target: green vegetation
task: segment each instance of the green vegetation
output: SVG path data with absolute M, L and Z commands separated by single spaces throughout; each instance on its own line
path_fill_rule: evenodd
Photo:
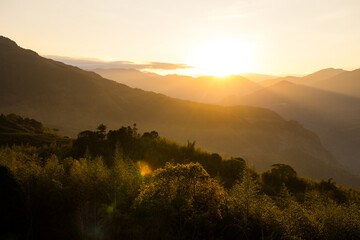
M 160 137 L 156 131 L 139 133 L 136 125 L 108 131 L 102 123 L 95 131 L 84 131 L 78 134 L 78 138 L 67 142 L 55 142 L 39 146 L 30 142 L 25 145 L 2 146 L 0 150 L 0 176 L 1 192 L 0 239 L 7 239 L 360 239 L 360 191 L 336 185 L 331 179 L 318 181 L 300 177 L 291 166 L 283 164 L 274 164 L 271 169 L 260 173 L 256 171 L 241 158 L 224 159 L 219 154 L 206 152 L 195 147 L 195 142 L 189 142 L 184 146 Z

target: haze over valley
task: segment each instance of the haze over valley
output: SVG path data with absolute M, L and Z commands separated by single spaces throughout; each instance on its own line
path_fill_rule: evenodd
M 360 69 L 348 71 L 342 69 L 330 68 L 320 70 L 302 77 L 289 76 L 285 77 L 279 77 L 262 74 L 250 74 L 234 75 L 226 77 L 202 76 L 196 77 L 180 75 L 162 75 L 129 68 L 125 66 L 121 68 L 113 68 L 105 62 L 101 62 L 102 68 L 89 69 L 104 77 L 132 87 L 163 94 L 176 98 L 193 101 L 221 105 L 244 105 L 262 107 L 273 110 L 288 120 L 296 120 L 307 128 L 317 133 L 325 146 L 343 164 L 359 174 L 360 170 L 360 151 L 357 147 L 360 143 L 359 125 L 360 119 Z M 79 62 L 69 61 L 69 63 L 85 67 Z

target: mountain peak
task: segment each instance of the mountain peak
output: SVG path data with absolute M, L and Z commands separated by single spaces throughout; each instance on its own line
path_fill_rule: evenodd
M 283 80 L 274 85 L 275 86 L 292 86 L 296 85 L 296 84 L 287 80 Z
M 310 75 L 322 73 L 336 73 L 346 71 L 344 70 L 339 68 L 335 68 L 332 67 L 328 68 L 322 69 L 311 74 Z
M 17 47 L 18 46 L 15 41 L 12 40 L 6 37 L 2 36 L 0 36 L 0 44 L 14 47 L 15 46 Z
M 342 69 L 332 68 L 327 68 L 315 72 L 304 77 L 303 76 L 302 83 L 304 83 L 311 84 L 325 79 L 333 77 L 346 71 Z

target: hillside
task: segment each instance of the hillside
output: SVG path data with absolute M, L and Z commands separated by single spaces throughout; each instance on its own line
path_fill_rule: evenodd
M 360 69 L 359 69 L 351 71 L 347 71 L 337 75 L 330 78 L 324 79 L 313 84 L 312 86 L 320 89 L 337 93 L 351 96 L 355 97 L 360 98 Z
M 344 164 L 358 173 L 360 173 L 360 151 L 358 147 L 360 143 L 360 133 L 358 124 L 360 117 L 360 99 L 340 94 L 283 81 L 274 85 L 243 97 L 235 97 L 227 98 L 223 103 L 240 104 L 245 104 L 253 106 L 265 107 L 273 110 L 277 112 L 287 119 L 295 119 L 308 128 L 316 132 L 320 137 L 325 146 Z
M 6 115 L 0 114 L 0 145 L 27 144 L 38 146 L 42 146 L 43 144 L 58 143 L 64 143 L 68 142 L 68 140 L 55 134 L 54 131 L 44 126 L 39 122 L 33 119 L 26 118 L 13 114 Z
M 334 77 L 342 73 L 346 72 L 346 71 L 342 69 L 328 68 L 327 69 L 323 69 L 307 75 L 300 77 L 290 76 L 277 78 L 269 79 L 259 82 L 260 85 L 264 87 L 268 87 L 275 84 L 283 81 L 287 81 L 298 84 L 302 85 L 306 85 L 308 86 L 316 83 L 326 79 Z
M 0 111 L 6 113 L 13 112 L 24 116 L 38 119 L 48 126 L 60 128 L 62 134 L 73 135 L 84 129 L 92 129 L 100 123 L 104 123 L 110 128 L 116 128 L 122 125 L 131 125 L 136 122 L 140 130 L 147 131 L 155 129 L 163 136 L 180 142 L 195 141 L 197 145 L 209 150 L 220 153 L 226 156 L 242 156 L 260 170 L 268 168 L 274 163 L 283 162 L 292 165 L 297 169 L 299 174 L 316 178 L 334 178 L 336 182 L 351 186 L 357 186 L 360 182 L 358 178 L 342 168 L 331 154 L 324 148 L 316 134 L 304 128 L 298 123 L 291 121 L 286 121 L 274 112 L 260 108 L 243 106 L 225 107 L 175 99 L 163 95 L 132 88 L 114 81 L 105 79 L 94 73 L 41 57 L 33 51 L 19 48 L 14 41 L 1 37 L 0 44 Z

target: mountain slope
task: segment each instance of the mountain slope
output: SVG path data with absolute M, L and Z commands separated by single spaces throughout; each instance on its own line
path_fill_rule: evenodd
M 299 123 L 285 121 L 278 114 L 266 109 L 244 106 L 226 107 L 197 103 L 175 99 L 162 95 L 131 88 L 113 81 L 105 79 L 94 73 L 41 57 L 33 51 L 21 49 L 11 40 L 1 37 L 0 45 L 0 112 L 12 112 L 37 119 L 49 126 L 57 126 L 63 133 L 72 134 L 87 128 L 92 129 L 100 123 L 104 123 L 110 128 L 137 123 L 141 131 L 156 130 L 163 136 L 181 142 L 188 140 L 196 140 L 197 144 L 205 148 L 225 155 L 242 156 L 249 160 L 259 169 L 264 169 L 277 162 L 285 162 L 298 168 L 299 174 L 317 178 L 328 178 L 333 177 L 339 183 L 358 187 L 359 179 L 342 168 L 335 159 L 322 145 L 318 137 L 313 133 L 305 129 Z
M 223 101 L 227 103 L 238 104 L 245 104 L 253 106 L 265 107 L 276 111 L 287 119 L 295 119 L 308 128 L 314 131 L 320 136 L 322 141 L 329 150 L 344 164 L 360 174 L 360 151 L 358 147 L 360 144 L 360 130 L 359 126 L 360 116 L 360 99 L 344 95 L 283 81 L 270 87 L 258 91 L 243 97 L 232 97 Z
M 325 79 L 321 81 L 315 82 L 312 86 L 320 89 L 329 91 L 342 94 L 360 98 L 360 69 L 356 69 L 358 70 L 351 71 L 347 71 L 337 75 L 330 78 Z
M 57 135 L 51 130 L 45 127 L 39 122 L 33 119 L 26 118 L 13 114 L 6 115 L 0 114 L 0 145 L 27 144 L 38 146 L 42 146 L 44 144 L 49 144 L 55 142 L 60 143 L 64 143 L 70 141 Z
M 307 75 L 302 77 L 289 76 L 285 77 L 275 78 L 266 80 L 259 82 L 260 85 L 264 87 L 268 87 L 275 84 L 283 81 L 287 81 L 298 84 L 305 85 L 311 85 L 323 80 L 334 77 L 342 73 L 346 72 L 346 71 L 342 69 L 328 68 L 327 69 L 323 69 Z

